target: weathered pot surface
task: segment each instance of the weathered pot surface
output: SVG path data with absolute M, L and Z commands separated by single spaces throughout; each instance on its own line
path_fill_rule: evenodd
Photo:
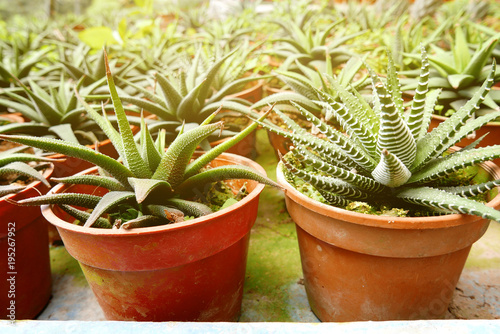
M 278 182 L 285 188 L 287 209 L 296 225 L 306 290 L 311 308 L 322 321 L 346 321 L 391 320 L 441 318 L 445 314 L 471 247 L 486 231 L 489 221 L 476 216 L 456 214 L 431 217 L 389 217 L 356 213 L 320 203 L 300 193 L 285 180 L 280 164 L 277 169 Z M 481 165 L 496 179 L 500 178 L 500 169 L 494 164 L 489 162 Z M 496 208 L 500 208 L 500 195 L 487 204 Z
M 264 186 L 254 181 L 247 181 L 249 195 L 229 208 L 192 220 L 168 225 L 128 230 L 111 230 L 88 228 L 68 223 L 65 216 L 58 207 L 43 206 L 42 211 L 46 218 L 58 228 L 68 252 L 79 261 L 86 277 L 108 320 L 169 321 L 236 321 L 240 315 L 250 230 L 257 216 L 258 197 Z M 214 166 L 238 163 L 251 166 L 264 174 L 262 167 L 250 160 L 233 154 L 223 154 L 214 161 Z M 98 189 L 91 187 L 56 185 L 51 192 L 78 191 L 95 193 Z M 231 180 L 235 187 L 241 187 L 245 180 Z
M 27 198 L 34 197 L 47 192 L 48 188 L 39 181 L 34 181 L 19 193 L 7 195 L 0 198 L 0 252 L 5 255 L 0 258 L 0 288 L 3 292 L 0 296 L 0 306 L 2 310 L 1 319 L 33 319 L 40 313 L 49 301 L 51 294 L 51 276 L 48 241 L 47 222 L 41 214 L 39 207 L 22 207 L 15 204 L 16 201 Z M 49 178 L 55 170 L 52 166 L 43 172 L 44 178 Z

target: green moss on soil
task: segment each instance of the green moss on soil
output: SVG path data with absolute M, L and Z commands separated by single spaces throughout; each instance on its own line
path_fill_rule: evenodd
M 57 275 L 61 276 L 68 275 L 72 276 L 75 284 L 80 286 L 84 286 L 88 285 L 84 275 L 81 269 L 79 264 L 67 251 L 64 246 L 50 247 L 51 270 L 52 275 Z
M 245 288 L 245 295 L 250 299 L 257 302 L 247 306 L 246 312 L 252 313 L 252 319 L 266 319 L 266 321 L 291 321 L 287 308 L 289 295 L 286 289 L 290 285 L 298 281 L 302 276 L 295 225 L 286 211 L 283 192 L 266 186 L 260 197 L 258 218 L 252 230 L 248 260 Z M 263 166 L 270 177 L 275 180 L 275 169 L 277 161 L 273 151 L 267 140 L 267 133 L 260 129 L 257 133 L 257 147 L 259 154 L 257 162 Z

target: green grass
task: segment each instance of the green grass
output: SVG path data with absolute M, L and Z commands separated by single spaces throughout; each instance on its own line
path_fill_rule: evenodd
M 242 321 L 254 321 L 258 320 L 273 321 L 291 321 L 287 308 L 289 297 L 287 289 L 290 285 L 297 282 L 302 276 L 295 226 L 285 209 L 284 195 L 281 190 L 266 187 L 260 197 L 258 218 L 252 230 L 247 268 L 244 298 L 250 302 L 245 304 L 244 315 Z M 275 169 L 277 160 L 267 138 L 265 130 L 258 130 L 257 135 L 257 149 L 260 156 L 255 160 L 263 166 L 270 177 L 275 179 Z
M 55 246 L 50 248 L 51 270 L 53 275 L 63 276 L 68 275 L 73 276 L 73 283 L 79 286 L 84 286 L 88 285 L 80 266 L 78 262 L 69 254 L 64 246 Z

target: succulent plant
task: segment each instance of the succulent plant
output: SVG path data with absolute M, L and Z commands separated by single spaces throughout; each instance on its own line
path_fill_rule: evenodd
M 129 220 L 122 218 L 120 228 L 126 228 L 160 225 L 172 222 L 174 217 L 185 215 L 197 217 L 211 213 L 211 209 L 206 205 L 190 200 L 195 189 L 203 190 L 203 186 L 218 181 L 233 179 L 250 179 L 275 186 L 275 183 L 252 169 L 244 166 L 223 166 L 200 171 L 221 153 L 255 129 L 257 124 L 253 124 L 230 140 L 206 152 L 193 161 L 193 154 L 201 141 L 216 130 L 222 130 L 223 122 L 208 124 L 214 116 L 209 117 L 198 127 L 180 134 L 165 151 L 162 139 L 154 142 L 144 121 L 142 124 L 140 144 L 136 144 L 106 61 L 108 83 L 120 130 L 116 131 L 105 116 L 101 116 L 82 100 L 89 114 L 108 136 L 119 154 L 123 164 L 118 161 L 84 146 L 56 139 L 2 135 L 0 137 L 7 140 L 79 158 L 90 162 L 100 167 L 104 171 L 98 175 L 77 175 L 54 180 L 63 183 L 96 185 L 110 190 L 103 197 L 97 196 L 71 193 L 53 194 L 23 200 L 17 203 L 26 205 L 59 204 L 65 210 L 79 220 L 85 222 L 84 226 L 111 228 L 113 221 L 102 216 L 107 212 L 111 218 L 125 206 L 136 214 Z M 72 205 L 94 209 L 91 213 L 75 209 Z
M 222 105 L 225 110 L 248 113 L 250 109 L 248 108 L 249 102 L 228 96 L 236 92 L 247 83 L 269 76 L 254 76 L 237 78 L 229 76 L 233 80 L 220 80 L 228 70 L 236 67 L 238 73 L 241 77 L 241 67 L 239 70 L 237 65 L 245 61 L 246 57 L 241 57 L 236 49 L 218 59 L 208 67 L 201 67 L 201 51 L 196 54 L 187 70 L 181 70 L 178 76 L 170 71 L 157 72 L 155 78 L 157 82 L 156 88 L 159 92 L 152 92 L 148 89 L 119 77 L 120 82 L 136 89 L 141 93 L 141 97 L 120 95 L 121 100 L 134 105 L 155 115 L 159 118 L 159 122 L 151 122 L 150 131 L 154 132 L 161 128 L 166 130 L 167 138 L 174 139 L 183 123 L 188 129 L 200 124 L 212 113 Z M 224 131 L 223 136 L 233 135 L 234 132 Z M 216 117 L 222 117 L 228 114 L 221 113 Z M 231 64 L 224 68 L 225 63 Z
M 0 41 L 0 87 L 8 87 L 12 84 L 10 73 L 14 74 L 15 76 L 24 81 L 29 75 L 33 79 L 36 77 L 42 77 L 53 69 L 51 66 L 46 66 L 44 70 L 36 72 L 36 74 L 31 73 L 34 68 L 45 59 L 47 55 L 53 49 L 49 48 L 45 48 L 28 52 L 21 54 L 17 42 L 7 43 L 4 41 Z
M 491 71 L 492 53 L 498 42 L 499 35 L 493 37 L 484 42 L 481 48 L 478 48 L 472 55 L 466 41 L 464 33 L 461 27 L 456 27 L 455 32 L 455 37 L 451 51 L 446 51 L 433 44 L 431 46 L 436 55 L 429 55 L 429 61 L 433 68 L 429 78 L 429 89 L 436 89 L 441 88 L 442 92 L 439 97 L 438 104 L 444 107 L 442 113 L 447 116 L 456 111 L 462 106 L 466 104 L 468 99 L 471 98 L 487 77 Z M 483 109 L 476 112 L 476 115 L 481 115 L 489 109 L 497 109 L 500 101 L 500 91 L 492 90 L 480 105 Z M 402 80 L 402 91 L 411 91 L 417 88 L 419 79 L 417 71 L 406 71 L 400 72 L 412 78 Z M 500 81 L 500 69 L 497 69 L 493 78 L 494 83 Z M 411 56 L 415 59 L 415 54 Z
M 427 47 L 429 44 L 434 43 L 441 39 L 444 33 L 454 22 L 454 17 L 450 17 L 442 21 L 438 25 L 434 26 L 429 18 L 425 18 L 417 22 L 409 20 L 407 16 L 403 16 L 398 19 L 395 29 L 394 36 L 386 34 L 386 46 L 392 49 L 392 53 L 396 64 L 401 69 L 418 69 L 420 63 L 420 59 L 403 56 L 406 54 L 418 54 L 421 46 Z
M 84 107 L 79 105 L 77 98 L 73 90 L 73 85 L 62 76 L 57 88 L 51 87 L 48 92 L 46 91 L 33 81 L 28 80 L 28 86 L 24 84 L 18 79 L 11 75 L 12 80 L 23 90 L 19 91 L 13 91 L 6 89 L 0 92 L 0 105 L 4 106 L 15 112 L 20 113 L 31 122 L 19 123 L 13 123 L 0 126 L 0 133 L 7 133 L 30 134 L 40 136 L 52 136 L 76 143 L 85 142 L 92 144 L 102 139 L 98 132 L 98 128 L 94 122 L 84 116 Z M 78 90 L 82 85 L 84 78 L 82 77 L 76 86 Z M 112 110 L 112 106 L 107 105 L 103 107 L 106 110 Z
M 286 60 L 279 66 L 285 70 L 294 70 L 296 61 L 313 68 L 315 67 L 323 70 L 326 66 L 327 53 L 333 68 L 346 61 L 355 54 L 345 46 L 345 43 L 367 32 L 365 31 L 360 31 L 350 34 L 344 35 L 345 30 L 338 30 L 334 36 L 331 36 L 333 29 L 341 25 L 346 19 L 340 19 L 330 24 L 326 27 L 322 29 L 317 28 L 312 24 L 312 20 L 307 24 L 300 26 L 292 21 L 278 20 L 272 20 L 271 22 L 279 25 L 285 33 L 285 37 L 274 39 L 275 45 L 271 53 Z
M 28 162 L 51 162 L 56 160 L 24 152 L 30 148 L 26 146 L 19 146 L 0 152 L 0 179 L 5 180 L 0 183 L 0 197 L 5 196 L 5 195 L 18 192 L 25 188 L 24 186 L 14 183 L 18 176 L 23 176 L 41 181 L 45 186 L 50 187 L 49 183 L 37 169 L 47 166 L 44 164 L 37 164 L 36 169 L 28 164 Z M 12 177 L 9 181 L 8 177 Z
M 332 66 L 327 66 L 324 73 L 311 69 L 299 63 L 297 65 L 301 72 L 299 73 L 288 71 L 275 71 L 286 85 L 292 89 L 292 93 L 288 91 L 275 93 L 264 98 L 252 105 L 250 109 L 259 109 L 263 107 L 277 103 L 278 105 L 289 104 L 293 102 L 298 104 L 312 112 L 318 114 L 323 110 L 322 106 L 314 102 L 317 98 L 317 88 L 328 94 L 337 97 L 337 90 L 335 84 L 337 83 L 344 87 L 350 87 L 356 89 L 362 88 L 365 84 L 368 75 L 363 75 L 359 78 L 354 79 L 359 72 L 363 65 L 363 59 L 353 56 L 337 74 L 338 81 L 333 80 L 335 72 Z
M 409 109 L 405 110 L 394 63 L 389 61 L 387 80 L 383 80 L 376 75 L 372 75 L 374 94 L 372 107 L 355 93 L 351 93 L 337 85 L 342 103 L 337 102 L 326 94 L 318 90 L 318 94 L 328 103 L 320 103 L 333 113 L 346 134 L 332 128 L 300 106 L 296 106 L 323 134 L 321 138 L 314 136 L 300 127 L 285 115 L 277 111 L 290 131 L 286 131 L 267 122 L 259 122 L 267 128 L 291 139 L 296 147 L 282 161 L 289 173 L 311 184 L 329 204 L 342 207 L 360 201 L 376 206 L 408 209 L 411 213 L 429 214 L 452 212 L 477 215 L 500 222 L 500 212 L 470 197 L 489 190 L 500 184 L 500 179 L 480 184 L 453 187 L 452 180 L 445 186 L 439 183 L 443 178 L 463 168 L 500 157 L 500 145 L 480 148 L 474 148 L 482 138 L 469 146 L 447 155 L 443 153 L 469 133 L 500 115 L 500 111 L 472 119 L 476 108 L 484 99 L 492 86 L 495 67 L 494 63 L 487 79 L 466 105 L 430 133 L 426 131 L 440 90 L 428 91 L 429 64 L 423 47 L 422 52 L 422 70 L 416 94 Z

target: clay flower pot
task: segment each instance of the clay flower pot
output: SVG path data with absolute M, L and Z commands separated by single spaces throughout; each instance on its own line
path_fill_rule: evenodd
M 240 98 L 248 101 L 252 103 L 255 103 L 262 99 L 263 93 L 263 89 L 265 81 L 263 79 L 256 81 L 250 83 L 251 85 L 252 86 L 239 92 L 228 96 L 228 98 Z
M 86 278 L 108 320 L 162 321 L 236 321 L 240 315 L 250 230 L 256 219 L 259 195 L 264 186 L 254 181 L 233 180 L 229 183 L 237 190 L 246 182 L 249 192 L 248 196 L 228 208 L 206 216 L 184 222 L 161 226 L 126 230 L 113 230 L 89 228 L 71 224 L 72 220 L 57 206 L 42 206 L 43 215 L 56 226 L 69 253 L 79 261 Z M 250 166 L 264 174 L 264 169 L 251 160 L 233 154 L 223 154 L 213 162 L 212 166 L 239 164 Z M 98 194 L 107 190 L 90 186 L 60 184 L 52 189 L 53 194 L 67 191 Z M 83 172 L 88 173 L 96 172 L 96 167 Z
M 239 142 L 225 152 L 240 155 L 247 158 L 251 159 L 255 158 L 257 154 L 256 147 L 256 131 L 253 131 L 249 134 Z M 221 139 L 209 143 L 212 148 L 230 139 L 230 137 L 225 138 Z
M 0 251 L 1 255 L 0 260 L 0 305 L 2 312 L 0 318 L 13 320 L 18 319 L 32 319 L 40 313 L 49 301 L 51 294 L 51 277 L 47 229 L 48 223 L 41 214 L 39 207 L 21 207 L 13 203 L 25 198 L 34 197 L 47 192 L 48 188 L 39 181 L 34 181 L 19 193 L 7 195 L 0 198 Z M 52 166 L 43 173 L 45 178 L 49 178 L 55 168 Z
M 356 213 L 320 203 L 304 195 L 291 186 L 284 178 L 281 163 L 277 170 L 278 181 L 285 189 L 287 210 L 296 224 L 306 291 L 311 308 L 321 321 L 353 321 L 443 318 L 447 309 L 471 247 L 486 231 L 490 221 L 476 216 L 457 214 L 417 218 L 387 217 Z M 500 168 L 489 161 L 481 165 L 493 178 L 500 179 Z M 500 208 L 500 195 L 487 204 L 496 208 Z

